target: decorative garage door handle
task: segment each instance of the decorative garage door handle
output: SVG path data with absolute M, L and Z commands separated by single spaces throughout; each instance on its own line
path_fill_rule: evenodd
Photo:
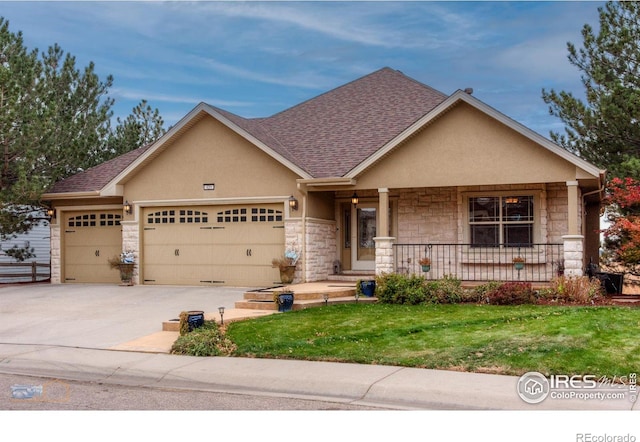
M 176 256 L 179 256 L 180 252 L 179 249 L 175 249 L 174 251 L 174 255 Z
M 95 250 L 95 256 L 98 257 L 100 256 L 100 252 L 99 250 Z
M 250 257 L 251 255 L 252 257 L 252 251 L 251 249 L 247 249 L 246 252 L 246 256 Z

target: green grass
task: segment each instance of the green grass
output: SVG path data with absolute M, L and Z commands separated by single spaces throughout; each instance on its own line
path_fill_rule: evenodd
M 591 374 L 603 376 L 627 375 L 640 369 L 640 309 L 614 306 L 591 307 L 526 305 L 512 306 L 470 305 L 466 304 L 406 306 L 379 304 L 346 304 L 297 311 L 232 323 L 227 327 L 227 336 L 235 345 L 234 356 L 333 361 L 484 372 L 519 375 L 529 371 L 538 371 L 544 374 Z

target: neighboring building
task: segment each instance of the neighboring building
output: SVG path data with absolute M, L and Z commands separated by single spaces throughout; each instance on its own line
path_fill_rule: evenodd
M 107 266 L 107 259 L 126 249 L 135 251 L 137 265 L 136 284 L 157 284 L 267 286 L 280 279 L 270 262 L 290 247 L 301 253 L 295 281 L 326 280 L 336 267 L 357 272 L 418 272 L 417 260 L 427 254 L 432 260 L 430 278 L 452 273 L 463 279 L 549 279 L 562 263 L 566 274 L 581 274 L 589 259 L 598 260 L 598 227 L 604 172 L 509 118 L 462 90 L 447 96 L 392 69 L 384 68 L 270 117 L 247 119 L 201 102 L 158 141 L 57 183 L 45 196 L 58 212 L 52 224 L 52 282 L 118 282 L 118 274 Z M 526 258 L 525 271 L 514 271 L 511 260 L 516 254 Z
M 44 265 L 38 267 L 36 281 L 42 281 L 48 279 L 48 268 L 45 266 L 50 264 L 50 228 L 48 220 L 44 219 L 44 214 L 39 214 L 43 219 L 27 233 L 17 235 L 16 237 L 0 242 L 0 264 L 6 264 L 17 263 L 18 261 L 12 257 L 5 254 L 4 252 L 14 247 L 20 248 L 33 249 L 34 256 L 25 260 L 24 263 L 30 263 L 35 262 Z M 31 267 L 22 266 L 18 267 L 10 267 L 0 266 L 0 283 L 30 282 L 33 280 Z M 6 274 L 24 274 L 24 277 L 7 277 Z

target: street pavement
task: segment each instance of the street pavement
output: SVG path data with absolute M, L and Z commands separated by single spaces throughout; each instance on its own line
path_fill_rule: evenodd
M 197 357 L 172 355 L 152 349 L 131 351 L 127 344 L 162 332 L 162 322 L 177 317 L 184 309 L 216 312 L 220 305 L 232 310 L 235 301 L 241 300 L 245 288 L 180 287 L 36 284 L 0 286 L 0 373 L 46 377 L 117 385 L 302 398 L 401 410 L 640 410 L 640 401 L 631 402 L 628 390 L 620 399 L 610 399 L 611 386 L 596 389 L 588 393 L 602 393 L 605 400 L 583 395 L 579 398 L 565 393 L 562 398 L 549 397 L 537 404 L 528 404 L 518 394 L 520 377 L 389 366 L 226 357 Z

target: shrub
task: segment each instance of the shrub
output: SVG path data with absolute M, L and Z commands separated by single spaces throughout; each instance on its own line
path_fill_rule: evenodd
M 462 298 L 463 290 L 461 286 L 461 281 L 452 276 L 446 276 L 442 279 L 438 280 L 428 281 L 422 276 L 414 275 L 393 274 L 389 274 L 381 275 L 376 278 L 376 295 L 381 303 L 398 304 L 405 304 L 414 305 L 432 303 L 458 303 Z
M 500 305 L 510 305 L 531 304 L 535 303 L 536 299 L 531 283 L 523 282 L 507 282 L 502 284 L 501 284 L 495 289 L 487 292 L 487 301 L 489 304 Z
M 214 321 L 205 321 L 203 326 L 197 328 L 190 332 L 178 337 L 171 349 L 172 354 L 199 356 L 207 356 L 228 355 L 233 351 L 234 347 L 233 343 L 220 331 L 218 324 Z
M 426 282 L 423 276 L 411 275 L 410 276 L 394 273 L 387 274 L 376 276 L 376 295 L 379 301 L 383 303 L 396 304 L 404 304 L 417 305 L 425 302 L 427 298 Z
M 495 281 L 490 281 L 486 283 L 475 287 L 467 291 L 463 302 L 472 302 L 487 303 L 489 302 L 488 298 L 489 294 L 499 288 L 502 283 Z
M 436 280 L 434 286 L 435 290 L 430 295 L 431 302 L 443 304 L 452 304 L 461 302 L 463 295 L 463 290 L 461 285 L 461 281 L 452 275 L 445 275 L 442 279 Z
M 186 335 L 189 331 L 188 317 L 189 315 L 187 311 L 182 311 L 179 316 L 179 330 L 180 336 L 182 336 Z
M 546 289 L 541 292 L 542 298 L 547 301 L 559 303 L 588 304 L 593 304 L 603 299 L 603 290 L 600 281 L 596 279 L 591 279 L 587 276 L 573 277 L 559 276 L 552 279 L 550 284 L 550 288 Z

